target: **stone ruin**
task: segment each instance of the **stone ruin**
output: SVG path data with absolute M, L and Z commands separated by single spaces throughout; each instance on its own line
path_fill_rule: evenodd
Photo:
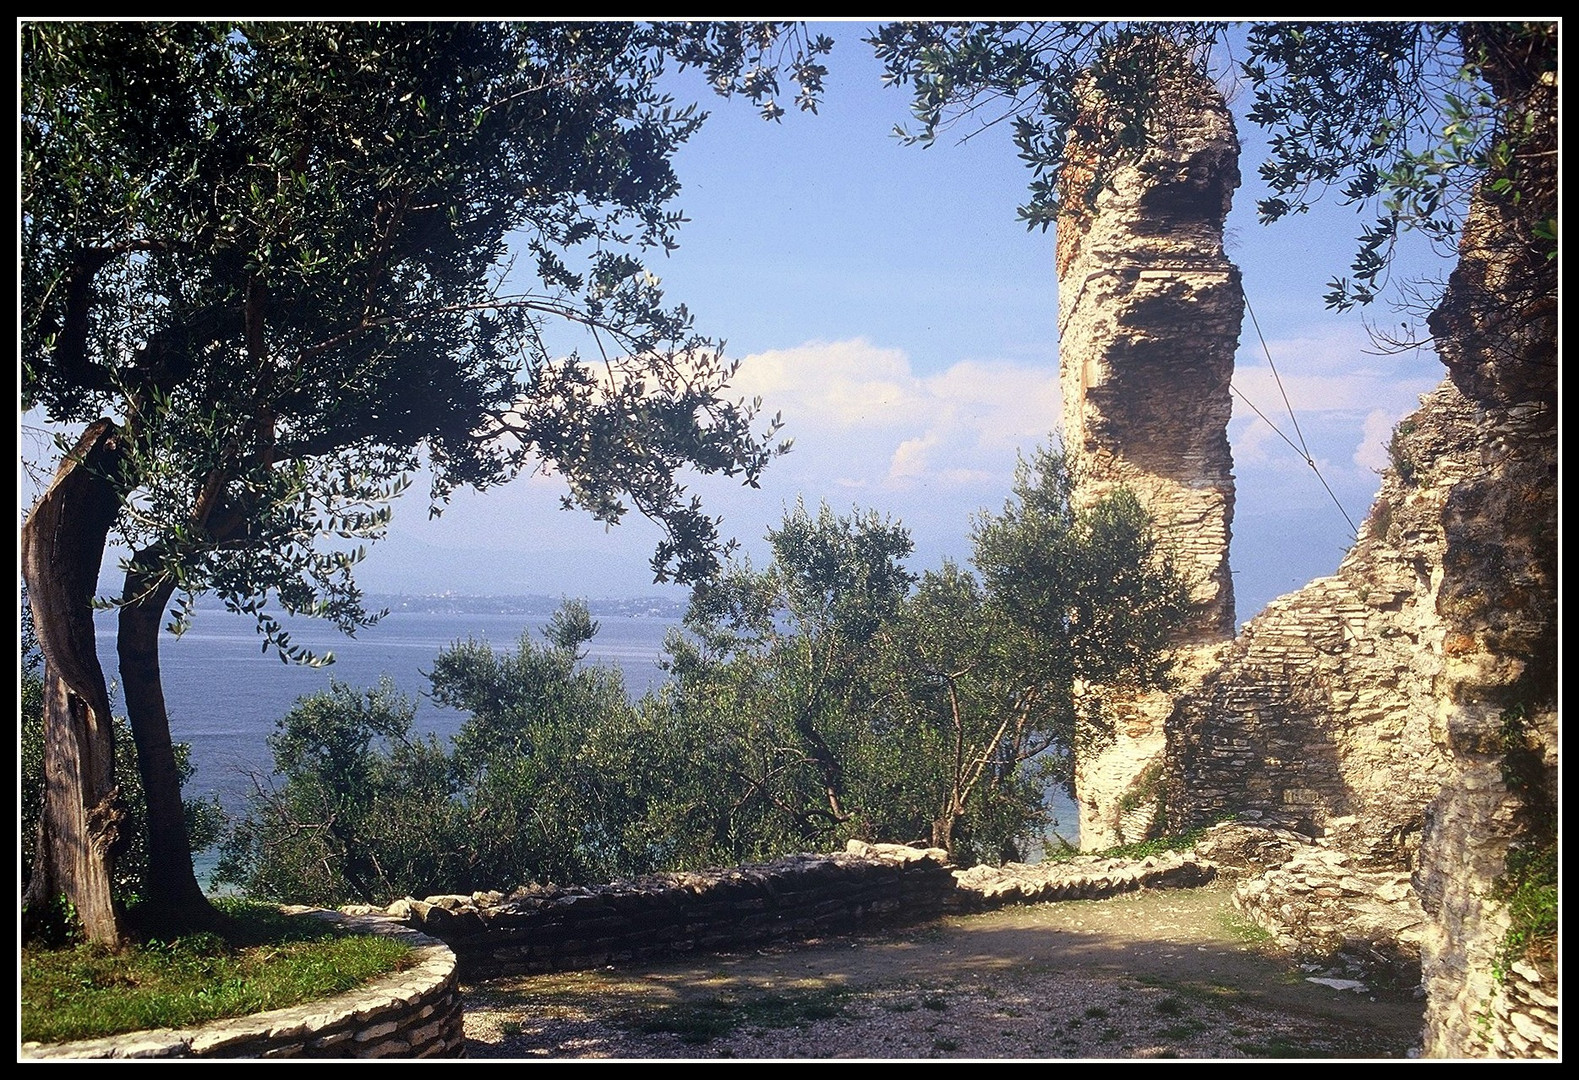
M 1249 622 L 1202 685 L 1178 698 L 1168 720 L 1163 792 L 1173 826 L 1189 829 L 1232 815 L 1241 821 L 1321 836 L 1331 820 L 1358 816 L 1361 826 L 1348 845 L 1363 848 L 1372 863 L 1406 871 L 1414 869 L 1427 806 L 1448 776 L 1446 759 L 1433 742 L 1430 722 L 1447 629 L 1437 612 L 1445 537 L 1441 516 L 1448 494 L 1472 469 L 1474 410 L 1450 383 L 1428 395 L 1421 410 L 1398 425 L 1392 455 L 1408 463 L 1408 478 L 1390 470 L 1355 543 L 1336 573 L 1279 598 Z
M 1316 842 L 1241 884 L 1239 906 L 1297 951 L 1316 954 L 1364 939 L 1361 951 L 1388 958 L 1398 979 L 1417 961 L 1428 1008 L 1423 1052 L 1434 1057 L 1550 1057 L 1559 1054 L 1557 958 L 1503 956 L 1510 919 L 1502 891 L 1511 852 L 1555 843 L 1559 732 L 1556 685 L 1557 394 L 1556 271 L 1533 227 L 1555 216 L 1556 73 L 1545 68 L 1549 47 L 1505 51 L 1485 72 L 1500 97 L 1550 135 L 1551 151 L 1527 156 L 1523 204 L 1477 192 L 1463 230 L 1459 262 L 1430 326 L 1450 378 L 1399 426 L 1381 491 L 1340 570 L 1272 603 L 1231 644 L 1234 605 L 1226 560 L 1234 497 L 1226 432 L 1230 372 L 1242 305 L 1238 273 L 1222 255 L 1222 224 L 1238 177 L 1234 128 L 1219 95 L 1202 79 L 1164 82 L 1174 126 L 1132 166 L 1115 169 L 1090 203 L 1081 196 L 1094 177 L 1100 100 L 1070 135 L 1057 254 L 1065 442 L 1075 460 L 1082 503 L 1125 483 L 1143 500 L 1178 563 L 1195 575 L 1195 616 L 1178 638 L 1179 688 L 1136 698 L 1093 687 L 1084 707 L 1106 708 L 1118 731 L 1113 744 L 1076 762 L 1082 848 L 1141 839 L 1164 819 L 1174 829 L 1234 816 L 1263 829 Z
M 1236 127 L 1220 92 L 1179 54 L 1163 56 L 1178 63 L 1158 83 L 1156 113 L 1169 126 L 1135 162 L 1096 175 L 1107 123 L 1101 98 L 1088 93 L 1083 116 L 1067 143 L 1057 240 L 1063 438 L 1075 475 L 1074 505 L 1089 506 L 1121 485 L 1133 491 L 1153 517 L 1160 545 L 1191 584 L 1192 611 L 1175 641 L 1176 674 L 1188 686 L 1212 667 L 1223 644 L 1233 637 L 1235 607 L 1228 559 L 1235 490 L 1227 428 L 1231 413 L 1230 385 L 1244 304 L 1239 271 L 1225 256 L 1222 230 L 1239 178 Z M 1173 695 L 1088 687 L 1081 706 L 1089 714 L 1100 709 L 1116 733 L 1108 746 L 1077 761 L 1076 791 L 1082 848 L 1090 850 L 1145 838 L 1157 815 L 1156 783 Z

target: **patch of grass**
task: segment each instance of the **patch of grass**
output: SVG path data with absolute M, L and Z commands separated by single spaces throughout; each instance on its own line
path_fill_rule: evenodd
M 1511 924 L 1496 959 L 1494 975 L 1501 982 L 1512 963 L 1532 957 L 1542 964 L 1550 964 L 1554 957 L 1558 925 L 1557 847 L 1553 844 L 1536 850 L 1512 848 L 1507 857 L 1508 872 L 1498 883 L 1497 895 L 1507 906 Z
M 1052 862 L 1068 861 L 1077 855 L 1086 854 L 1107 858 L 1140 859 L 1173 851 L 1185 851 L 1194 847 L 1207 829 L 1203 827 L 1142 842 L 1118 845 L 1101 851 L 1084 852 L 1074 849 L 1050 853 L 1043 861 Z
M 1109 1042 L 1116 1041 L 1123 1033 L 1120 1029 L 1114 1026 L 1107 1026 L 1101 1032 L 1098 1037 L 1098 1041 L 1103 1042 Z
M 1416 430 L 1418 423 L 1412 419 L 1404 419 L 1394 429 L 1393 436 L 1385 446 L 1391 464 L 1400 481 L 1407 486 L 1412 486 L 1415 482 L 1419 471 L 1420 463 L 1416 460 L 1402 441 Z
M 1106 1018 L 1109 1014 L 1109 1010 L 1100 1006 L 1091 1006 L 1086 1009 L 1084 1014 L 1086 1018 L 1095 1019 Z
M 832 1018 L 841 1014 L 847 991 L 837 988 L 791 996 L 770 993 L 746 998 L 719 995 L 706 1000 L 660 1004 L 646 1004 L 626 1010 L 614 1017 L 623 1027 L 645 1033 L 672 1033 L 687 1045 L 698 1045 L 723 1037 L 744 1026 L 772 1029 L 803 1026 L 813 1021 Z
M 22 1040 L 49 1043 L 95 1038 L 160 1027 L 177 1028 L 299 1004 L 345 992 L 377 976 L 401 969 L 409 963 L 410 946 L 385 937 L 351 936 L 318 919 L 286 916 L 271 906 L 231 900 L 221 905 L 234 924 L 225 937 L 206 932 L 119 950 L 86 943 L 51 949 L 25 948 L 22 953 Z
M 646 1034 L 668 1033 L 676 1035 L 686 1045 L 699 1045 L 727 1035 L 742 1022 L 729 1006 L 718 1002 L 702 1002 L 661 1006 L 644 1016 L 628 1018 L 625 1025 Z
M 1176 1017 L 1187 1011 L 1187 1007 L 1178 997 L 1168 996 L 1157 1001 L 1154 1007 L 1157 1013 L 1165 1016 Z
M 1221 925 L 1226 933 L 1248 946 L 1261 947 L 1271 944 L 1275 940 L 1273 934 L 1256 923 L 1229 909 L 1222 912 Z
M 1512 963 L 1524 960 L 1555 971 L 1558 926 L 1557 819 L 1554 785 L 1549 781 L 1543 755 L 1529 729 L 1529 706 L 1519 702 L 1502 711 L 1502 773 L 1504 783 L 1525 804 L 1520 816 L 1521 836 L 1507 851 L 1504 875 L 1497 880 L 1494 896 L 1506 905 L 1511 924 L 1495 959 L 1493 973 L 1498 982 L 1504 981 Z
M 1392 505 L 1388 500 L 1379 496 L 1375 504 L 1367 522 L 1369 536 L 1376 539 L 1385 539 L 1394 519 L 1394 513 Z M 1362 588 L 1361 600 L 1366 600 L 1366 590 Z
M 934 1040 L 933 1044 L 933 1048 L 937 1050 L 946 1052 L 953 1051 L 958 1049 L 958 1043 L 953 1039 L 944 1037 Z
M 1334 1056 L 1330 1051 L 1301 1042 L 1297 1042 L 1280 1036 L 1271 1036 L 1260 1042 L 1248 1042 L 1235 1044 L 1235 1049 L 1252 1057 L 1283 1058 L 1321 1058 Z
M 921 998 L 921 1003 L 924 1008 L 935 1011 L 943 1011 L 947 1009 L 948 1005 L 947 1000 L 938 995 L 926 995 Z
M 1163 1038 L 1173 1040 L 1182 1040 L 1187 1039 L 1205 1030 L 1208 1025 L 1196 1020 L 1189 1020 L 1184 1022 L 1167 1026 L 1158 1030 L 1156 1034 Z

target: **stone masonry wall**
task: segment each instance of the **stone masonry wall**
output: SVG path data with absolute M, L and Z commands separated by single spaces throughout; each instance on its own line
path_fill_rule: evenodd
M 1322 971 L 1316 980 L 1351 990 L 1381 986 L 1407 990 L 1417 988 L 1421 981 L 1420 944 L 1425 918 L 1407 871 L 1374 868 L 1366 856 L 1348 850 L 1358 819 L 1335 819 L 1326 837 L 1318 839 L 1287 830 L 1227 822 L 1209 828 L 1195 845 L 1195 855 L 1216 865 L 1219 876 L 1238 881 L 1233 900 L 1236 910 L 1272 935 L 1278 947 L 1308 971 Z
M 1098 177 L 1080 163 L 1102 153 L 1103 101 L 1088 96 L 1084 120 L 1070 131 L 1058 226 L 1059 325 L 1064 444 L 1074 460 L 1076 506 L 1088 506 L 1121 485 L 1130 489 L 1153 516 L 1160 545 L 1192 584 L 1193 614 L 1178 638 L 1178 674 L 1184 686 L 1210 667 L 1218 645 L 1233 635 L 1235 611 L 1228 557 L 1234 493 L 1227 425 L 1231 412 L 1230 384 L 1243 307 L 1239 271 L 1223 254 L 1223 226 L 1239 177 L 1237 135 L 1222 95 L 1185 60 L 1165 53 L 1177 66 L 1159 80 L 1157 114 L 1168 126 L 1139 159 Z M 1156 814 L 1148 781 L 1163 750 L 1163 721 L 1173 705 L 1170 693 L 1130 694 L 1093 687 L 1082 706 L 1113 721 L 1115 741 L 1099 753 L 1083 753 L 1076 764 L 1076 801 L 1080 808 L 1081 846 L 1089 850 L 1144 837 Z M 1093 202 L 1087 193 L 1094 178 L 1100 186 Z
M 1441 516 L 1453 487 L 1479 467 L 1474 452 L 1474 409 L 1450 383 L 1423 398 L 1421 409 L 1398 425 L 1390 448 L 1393 461 L 1358 539 L 1336 573 L 1277 600 L 1247 625 L 1218 668 L 1195 693 L 1183 696 L 1169 719 L 1165 794 L 1170 825 L 1189 829 L 1231 814 L 1243 821 L 1323 835 L 1332 819 L 1359 816 L 1346 842 L 1374 868 L 1412 869 L 1426 810 L 1447 774 L 1447 761 L 1432 739 L 1435 681 L 1442 667 L 1446 630 L 1436 610 L 1446 541 Z
M 1165 789 L 1171 825 L 1201 824 L 1222 813 L 1318 835 L 1343 824 L 1330 880 L 1314 887 L 1311 869 L 1269 876 L 1246 902 L 1269 921 L 1291 893 L 1310 887 L 1342 894 L 1347 870 L 1407 869 L 1424 919 L 1399 944 L 1418 951 L 1427 1001 L 1424 1052 L 1433 1057 L 1551 1057 L 1560 1053 L 1556 942 L 1513 949 L 1507 884 L 1521 861 L 1556 858 L 1559 758 L 1557 670 L 1557 277 L 1549 231 L 1556 216 L 1556 24 L 1494 23 L 1464 27 L 1466 48 L 1484 49 L 1483 73 L 1506 110 L 1508 130 L 1524 132 L 1506 176 L 1488 176 L 1472 201 L 1461 235 L 1459 261 L 1429 325 L 1451 380 L 1396 432 L 1391 470 L 1355 547 L 1336 574 L 1277 601 L 1247 627 L 1220 668 L 1169 717 Z M 1338 935 L 1349 930 L 1321 914 L 1316 921 Z
M 795 855 L 771 863 L 726 869 L 665 874 L 589 887 L 527 887 L 508 895 L 493 893 L 397 901 L 387 913 L 450 945 L 459 956 L 463 976 L 471 980 L 507 974 L 583 969 L 690 952 L 724 951 L 938 917 L 956 887 L 944 852 L 893 845 L 865 845 L 852 840 L 849 851 L 828 855 Z

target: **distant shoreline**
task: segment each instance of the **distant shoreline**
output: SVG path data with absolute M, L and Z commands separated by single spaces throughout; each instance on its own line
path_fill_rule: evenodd
M 370 613 L 378 611 L 460 615 L 516 615 L 545 618 L 551 615 L 570 597 L 541 594 L 468 594 L 451 592 L 422 594 L 368 592 L 364 594 L 364 605 Z M 650 594 L 649 596 L 584 598 L 592 615 L 600 617 L 647 617 L 675 621 L 684 617 L 686 600 Z M 197 597 L 195 608 L 201 611 L 224 611 L 224 604 L 210 594 Z

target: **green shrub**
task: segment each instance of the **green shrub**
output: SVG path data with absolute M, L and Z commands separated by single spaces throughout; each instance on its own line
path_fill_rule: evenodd
M 633 707 L 615 670 L 583 665 L 579 649 L 598 629 L 583 603 L 571 602 L 549 623 L 546 646 L 524 636 L 512 652 L 469 640 L 442 651 L 432 668 L 433 700 L 469 715 L 449 747 L 411 737 L 414 704 L 386 685 L 365 692 L 341 685 L 299 701 L 269 740 L 280 782 L 260 795 L 226 843 L 219 876 L 260 897 L 328 904 L 554 882 L 564 884 L 842 847 L 850 839 L 943 846 L 959 862 L 1014 860 L 1046 826 L 1045 790 L 1070 783 L 1075 750 L 1103 724 L 1072 705 L 1076 681 L 1151 687 L 1166 684 L 1168 638 L 1188 605 L 1185 584 L 1158 556 L 1149 521 L 1132 495 L 1120 491 L 1085 511 L 1070 505 L 1073 481 L 1062 455 L 1043 451 L 1021 467 L 1010 503 L 975 524 L 975 573 L 949 563 L 918 578 L 904 567 L 912 545 L 905 528 L 879 515 L 793 509 L 767 537 L 774 555 L 765 570 L 738 561 L 694 591 L 684 627 L 667 639 L 669 681 Z
M 1406 418 L 1397 424 L 1386 448 L 1393 471 L 1406 486 L 1413 486 L 1417 481 L 1420 466 L 1407 447 L 1405 441 L 1418 427 L 1417 421 Z
M 1504 875 L 1496 883 L 1495 896 L 1505 904 L 1511 922 L 1495 961 L 1494 973 L 1501 982 L 1512 963 L 1527 959 L 1547 968 L 1556 963 L 1559 890 L 1558 872 L 1556 783 L 1529 729 L 1529 707 L 1518 702 L 1501 713 L 1502 780 L 1521 803 L 1518 817 L 1520 835 L 1507 852 Z

